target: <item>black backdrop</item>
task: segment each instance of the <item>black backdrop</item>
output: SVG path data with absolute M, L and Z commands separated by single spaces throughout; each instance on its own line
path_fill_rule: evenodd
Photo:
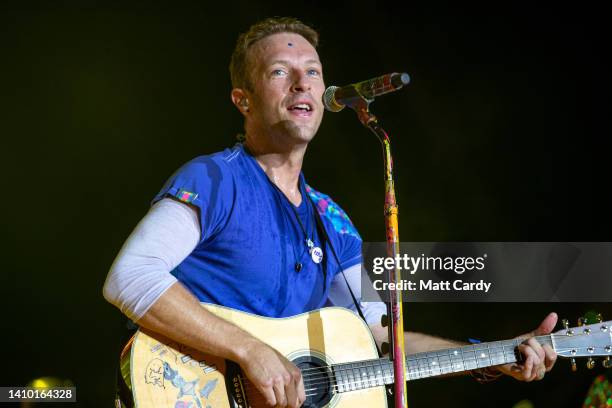
M 507 4 L 496 10 L 471 6 L 417 5 L 383 2 L 297 2 L 283 3 L 245 1 L 213 5 L 196 2 L 157 6 L 142 2 L 101 6 L 91 2 L 58 6 L 1 5 L 0 14 L 0 133 L 2 137 L 3 199 L 3 267 L 0 294 L 3 304 L 3 366 L 0 385 L 19 385 L 46 374 L 73 380 L 81 406 L 109 406 L 112 398 L 115 366 L 125 322 L 101 296 L 101 287 L 114 256 L 166 178 L 189 158 L 228 147 L 241 129 L 241 118 L 229 100 L 230 84 L 227 66 L 236 36 L 259 18 L 275 15 L 295 15 L 321 32 L 320 54 L 327 84 L 345 84 L 393 71 L 409 71 L 414 82 L 405 90 L 378 100 L 372 107 L 393 137 L 402 240 L 608 241 L 610 224 L 605 139 L 608 134 L 610 71 L 604 61 L 609 33 L 602 9 Z M 377 140 L 361 127 L 352 113 L 327 114 L 307 156 L 304 170 L 311 185 L 331 195 L 348 211 L 366 241 L 384 241 L 381 159 Z M 423 380 L 408 384 L 411 406 L 509 407 L 523 399 L 531 399 L 537 407 L 577 407 L 597 370 L 572 374 L 564 361 L 543 382 L 525 384 L 506 379 L 483 387 L 469 378 Z M 510 337 L 533 328 L 550 309 L 572 319 L 587 310 L 611 311 L 610 304 L 407 304 L 406 328 L 461 339 Z

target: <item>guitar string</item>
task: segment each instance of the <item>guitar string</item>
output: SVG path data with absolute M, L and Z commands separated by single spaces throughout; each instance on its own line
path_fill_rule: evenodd
M 443 352 L 447 350 L 454 350 L 452 349 L 462 350 L 462 353 L 469 352 L 479 351 L 481 350 L 476 348 L 480 345 L 484 346 L 488 344 L 495 343 L 511 342 L 517 344 L 502 344 L 489 349 L 494 350 L 495 348 L 510 347 L 515 347 L 522 343 L 528 339 L 514 339 L 510 340 L 504 340 L 496 342 L 486 343 L 482 343 L 471 345 L 459 346 L 455 348 L 440 350 L 435 350 L 431 352 L 416 353 L 407 355 L 407 359 L 411 359 L 434 358 L 431 356 L 426 356 L 430 353 Z M 552 338 L 560 340 L 566 339 L 570 340 L 575 337 L 592 335 L 594 334 L 588 334 L 578 333 L 570 336 L 566 335 L 548 334 L 550 335 L 536 336 L 535 338 L 540 341 Z M 301 369 L 302 373 L 309 371 L 320 371 L 320 369 L 325 367 L 332 368 L 332 365 L 324 365 L 315 368 Z M 374 361 L 378 361 L 378 359 L 372 360 L 365 360 L 362 362 L 350 363 L 353 364 L 368 364 Z M 464 349 L 464 347 L 473 348 L 470 350 Z M 553 345 L 547 342 L 544 344 Z M 417 357 L 422 355 L 426 357 Z
M 336 383 L 329 388 L 338 389 L 343 386 L 346 391 L 352 391 L 351 386 L 358 386 L 367 382 L 367 387 L 381 386 L 385 384 L 377 384 L 380 380 L 392 382 L 394 375 L 385 371 L 372 374 L 370 373 L 360 374 L 352 373 L 354 377 L 358 377 L 360 379 L 342 380 L 338 381 L 336 375 Z M 471 369 L 465 367 L 465 361 L 464 359 L 463 368 L 455 370 L 452 368 L 455 363 L 451 363 L 445 367 L 441 365 L 434 367 L 429 366 L 427 367 L 409 368 L 407 374 L 408 380 L 417 379 L 463 371 L 468 371 Z M 495 364 L 495 363 L 482 366 L 477 365 L 477 359 L 468 359 L 474 360 L 475 368 L 481 368 L 494 365 L 501 365 L 516 362 L 511 360 L 504 363 Z M 329 385 L 331 381 L 328 377 L 327 380 L 319 383 L 305 383 L 305 387 L 311 387 L 324 384 Z M 575 349 L 573 348 L 557 350 L 561 352 Z M 307 388 L 306 391 L 312 391 L 318 388 Z
M 355 366 L 355 363 L 349 366 L 343 367 L 339 365 L 333 367 L 333 372 L 321 373 L 318 377 L 312 375 L 304 376 L 305 385 L 309 380 L 309 385 L 316 385 L 312 381 L 328 379 L 330 373 L 337 378 L 341 375 L 351 374 L 355 376 L 355 370 L 369 369 L 374 368 L 374 375 L 381 375 L 383 371 L 389 371 L 393 367 L 389 365 L 389 360 L 372 360 Z M 406 362 L 409 375 L 417 370 L 418 373 L 427 370 L 431 368 L 423 368 L 419 362 L 424 360 L 428 361 L 435 358 L 439 362 L 440 357 L 449 357 L 449 362 L 448 367 L 451 368 L 458 363 L 448 356 L 436 354 L 435 357 L 431 355 L 427 357 L 412 359 Z M 498 355 L 504 354 L 504 359 L 507 359 L 506 353 L 511 352 L 514 357 L 514 348 L 510 344 L 489 349 L 491 349 L 488 360 L 492 363 L 491 355 L 494 359 Z M 477 356 L 470 358 L 466 358 L 460 357 L 463 368 L 472 360 L 475 362 L 484 358 Z M 412 362 L 419 364 L 418 367 L 410 367 Z M 442 363 L 437 366 L 440 370 L 444 369 Z M 363 372 L 360 372 L 359 377 L 363 377 Z M 368 372 L 367 375 L 373 375 Z
M 350 363 L 341 363 L 334 365 L 323 365 L 315 368 L 301 369 L 302 373 L 310 371 L 319 371 L 323 368 L 336 368 L 341 365 L 346 364 L 359 365 L 353 368 L 358 368 L 366 366 L 371 363 L 381 361 L 381 360 L 390 361 L 386 359 L 372 359 L 358 362 Z M 434 351 L 425 353 L 418 353 L 407 355 L 407 360 L 414 359 L 432 358 L 432 356 L 424 357 L 418 357 L 416 356 L 425 355 L 429 353 L 443 352 L 443 350 Z M 491 348 L 492 351 L 496 348 L 511 347 L 515 347 L 515 346 L 508 344 L 496 346 L 495 348 Z M 459 350 L 464 346 L 460 346 L 456 348 Z M 472 350 L 465 352 L 474 352 Z M 515 340 L 508 340 L 513 342 Z
M 340 384 L 334 384 L 328 387 L 337 392 L 342 385 L 344 390 L 339 393 L 359 390 L 361 386 L 366 385 L 366 388 L 381 386 L 385 385 L 384 381 L 388 381 L 392 382 L 393 378 L 393 374 L 382 373 L 382 376 L 372 378 L 370 373 L 366 379 L 362 374 L 358 380 L 344 381 Z M 414 378 L 416 373 L 418 377 L 424 373 L 428 376 L 432 376 L 445 374 L 453 372 L 452 370 L 448 372 L 444 372 L 442 368 L 433 368 L 432 367 L 408 371 L 409 380 Z M 317 390 L 317 388 L 305 388 L 305 392 Z M 307 397 L 317 395 L 317 393 L 312 394 L 306 394 Z M 330 385 L 329 381 L 320 384 Z M 382 378 L 384 384 L 378 384 Z M 251 387 L 247 387 L 252 391 L 253 387 L 250 383 Z M 319 384 L 309 384 L 311 387 Z M 459 370 L 463 372 L 467 370 Z M 572 348 L 566 349 L 571 350 Z
M 366 388 L 376 387 L 385 385 L 385 383 L 381 384 L 378 384 L 381 378 L 379 377 L 374 379 L 370 377 L 364 378 L 360 376 L 360 379 L 356 380 L 346 381 L 342 384 L 335 384 L 330 386 L 331 391 L 336 393 L 340 393 L 354 391 Z M 383 374 L 382 377 L 383 381 L 388 381 L 392 382 L 393 378 L 393 374 Z M 432 373 L 431 374 L 431 369 L 423 369 L 417 371 L 420 373 L 427 371 L 431 375 L 437 375 Z M 304 391 L 308 392 L 318 389 L 316 388 L 309 388 Z M 317 395 L 317 392 L 312 394 L 306 394 L 307 397 Z M 344 384 L 344 390 L 338 392 L 339 388 Z M 328 385 L 331 383 L 329 381 L 324 383 Z M 409 380 L 411 376 L 409 372 Z M 364 383 L 367 386 L 363 387 Z M 446 374 L 441 372 L 440 374 Z
M 303 376 L 305 386 L 312 386 L 324 384 L 328 384 L 335 379 L 337 381 L 338 377 L 335 373 L 343 372 L 348 377 L 353 377 L 352 380 L 345 381 L 341 380 L 343 384 L 349 385 L 354 384 L 360 384 L 366 382 L 372 381 L 370 373 L 365 373 L 370 377 L 362 379 L 364 376 L 362 372 L 361 375 L 355 373 L 354 370 L 358 370 L 366 368 L 373 368 L 377 369 L 380 367 L 376 367 L 372 364 L 383 364 L 378 360 L 369 360 L 356 366 L 341 368 L 338 366 L 333 366 L 334 372 L 329 370 L 325 373 L 321 372 L 321 368 L 332 368 L 332 366 L 321 366 L 318 370 L 320 375 L 315 375 Z M 434 375 L 431 370 L 443 370 L 439 368 L 421 367 L 416 369 L 416 374 L 414 368 L 409 368 L 408 377 L 415 375 L 413 374 L 421 375 L 426 372 L 430 375 Z M 506 349 L 512 347 L 514 346 L 508 344 L 498 348 L 504 350 L 496 353 L 502 352 L 505 359 Z M 476 365 L 475 368 L 479 366 L 476 364 L 477 358 L 472 359 L 463 359 L 464 368 L 466 361 L 473 360 Z M 387 377 L 392 378 L 393 374 L 384 373 L 383 376 L 386 380 Z M 432 357 L 418 359 L 420 360 L 434 358 Z M 337 388 L 341 385 L 336 384 L 333 388 Z M 311 381 L 325 380 L 317 383 Z M 462 370 L 457 371 L 464 371 L 470 368 L 465 368 Z M 251 384 L 250 390 L 255 386 Z M 360 378 L 355 381 L 355 377 Z M 514 353 L 512 350 L 512 354 L 514 357 Z M 375 377 L 378 373 L 374 373 Z
M 373 379 L 369 373 L 367 378 L 362 378 L 366 376 L 360 376 L 359 380 L 344 381 L 340 384 L 335 384 L 330 387 L 336 391 L 338 391 L 341 386 L 344 388 L 340 393 L 358 390 L 364 388 L 358 388 L 364 385 L 368 388 L 386 385 L 384 384 L 379 384 L 380 380 L 393 382 L 393 374 L 384 373 Z M 430 367 L 410 370 L 407 374 L 409 380 L 414 379 L 423 378 L 422 375 L 426 373 L 426 377 L 446 374 L 454 372 L 452 369 L 449 371 L 445 372 L 443 368 L 439 367 L 436 368 Z M 308 392 L 316 390 L 318 388 L 309 388 L 304 390 Z M 317 395 L 317 393 L 312 394 L 306 394 L 309 396 Z M 319 384 L 309 384 L 309 386 L 317 385 Z M 566 350 L 558 350 L 562 352 Z M 458 370 L 461 371 L 468 371 L 466 370 Z M 512 362 L 510 361 L 504 364 Z M 571 350 L 572 348 L 566 349 Z
M 454 349 L 449 349 L 439 350 L 430 352 L 418 353 L 407 355 L 407 360 L 418 360 L 441 357 L 438 354 Z M 512 340 L 498 341 L 501 343 L 506 342 L 506 344 L 502 344 L 492 347 L 488 346 L 492 343 L 480 343 L 482 346 L 487 345 L 487 351 L 508 347 L 515 347 L 524 342 L 524 339 L 514 339 Z M 570 340 L 578 336 L 584 336 L 590 334 L 575 334 L 571 336 L 565 335 L 558 335 L 550 334 L 552 335 L 536 336 L 536 339 L 541 340 L 547 340 L 552 337 L 557 338 L 561 340 L 565 339 Z M 476 348 L 478 344 L 475 345 L 459 346 L 455 349 L 460 350 L 462 354 L 485 350 Z M 349 363 L 344 363 L 345 364 L 358 364 L 355 369 L 364 367 L 371 363 L 379 361 L 377 358 L 373 360 L 364 360 L 363 362 Z M 323 366 L 307 369 L 303 369 L 302 373 L 309 371 L 319 371 L 323 368 L 335 368 L 343 363 L 333 366 Z M 464 349 L 464 347 L 471 347 L 471 350 Z M 553 345 L 547 342 L 544 344 Z M 431 353 L 435 353 L 432 357 Z M 509 341 L 512 344 L 507 344 Z M 555 347 L 558 349 L 561 347 Z M 497 342 L 491 342 L 494 343 L 499 343 Z
M 323 366 L 318 368 L 310 369 L 319 371 L 319 376 L 314 375 L 304 377 L 304 385 L 310 387 L 324 384 L 329 385 L 334 380 L 338 383 L 339 372 L 344 371 L 346 375 L 354 378 L 348 381 L 340 380 L 341 384 L 336 384 L 331 387 L 338 389 L 341 385 L 348 389 L 352 385 L 367 383 L 370 386 L 378 386 L 381 376 L 384 381 L 393 378 L 393 374 L 384 369 L 382 370 L 373 364 L 382 364 L 381 360 L 370 360 L 357 366 L 344 368 L 334 367 L 334 372 L 330 371 L 326 373 L 321 373 Z M 506 359 L 506 348 L 511 348 L 512 358 L 514 355 L 514 347 L 510 344 L 492 348 L 490 350 L 501 349 L 490 354 L 488 358 L 491 364 L 479 367 L 477 361 L 485 357 L 462 358 L 462 363 L 463 369 L 457 370 L 452 369 L 453 365 L 458 364 L 451 361 L 445 368 L 443 365 L 422 367 L 423 366 L 408 368 L 407 376 L 410 379 L 422 378 L 422 375 L 431 376 L 440 375 L 455 372 L 468 370 L 471 368 L 465 368 L 467 363 L 473 360 L 476 368 L 480 368 L 492 365 L 498 365 L 510 363 L 515 361 L 507 361 L 504 363 L 495 364 L 490 356 L 501 353 Z M 375 368 L 375 373 L 368 372 L 357 374 L 353 371 L 366 368 Z M 417 359 L 422 360 L 438 359 L 445 356 L 436 355 Z M 559 349 L 559 352 L 576 349 L 587 349 L 587 347 Z M 308 388 L 307 391 L 315 390 L 317 388 Z M 481 350 L 471 350 L 472 354 Z M 250 384 L 249 391 L 251 391 L 254 386 Z M 323 380 L 325 381 L 317 382 L 312 381 Z M 360 378 L 355 381 L 355 377 Z
M 367 363 L 345 368 L 334 367 L 334 372 L 328 371 L 323 374 L 319 368 L 319 375 L 309 375 L 304 377 L 305 386 L 313 386 L 321 384 L 329 384 L 330 380 L 337 380 L 343 371 L 347 377 L 354 377 L 349 381 L 339 380 L 345 384 L 355 383 L 355 377 L 360 378 L 357 383 L 373 381 L 372 376 L 383 376 L 385 379 L 393 374 L 387 374 L 389 367 L 383 368 L 384 374 L 376 364 L 380 365 L 383 363 L 376 360 L 372 360 Z M 408 377 L 421 377 L 424 373 L 430 376 L 441 374 L 446 374 L 445 369 L 449 372 L 458 371 L 464 371 L 470 369 L 468 364 L 472 361 L 476 368 L 484 367 L 478 365 L 477 361 L 485 357 L 473 357 L 475 358 L 462 359 L 462 368 L 453 370 L 453 365 L 459 364 L 451 361 L 448 365 L 442 364 L 435 367 L 429 366 L 423 367 L 421 363 L 418 367 L 408 367 Z M 514 353 L 512 345 L 505 345 L 502 347 L 497 347 L 498 351 L 493 351 L 488 358 L 490 363 L 484 366 L 506 364 L 512 362 L 507 360 L 498 364 L 493 363 L 492 358 L 500 357 L 502 353 L 505 360 L 509 357 L 505 354 L 511 354 L 510 358 L 514 357 Z M 355 370 L 365 369 L 374 369 L 374 373 L 369 372 L 357 374 Z M 428 361 L 433 358 L 438 359 L 442 356 L 437 355 L 419 359 Z M 319 383 L 313 382 L 319 380 L 325 380 Z M 369 376 L 365 379 L 361 380 L 365 375 Z M 511 351 L 506 349 L 512 347 Z M 496 348 L 490 349 L 495 350 Z
M 357 367 L 347 368 L 342 368 L 334 367 L 334 372 L 329 371 L 325 373 L 320 372 L 320 376 L 308 376 L 304 378 L 304 383 L 305 387 L 311 387 L 323 384 L 328 384 L 335 379 L 338 382 L 343 383 L 336 386 L 345 385 L 349 386 L 353 384 L 376 381 L 376 378 L 381 376 L 386 379 L 394 374 L 388 374 L 389 370 L 388 366 L 383 368 L 383 370 L 372 361 L 373 364 L 365 365 L 363 364 Z M 471 369 L 468 364 L 475 364 L 474 368 L 480 368 L 492 365 L 498 365 L 511 363 L 514 356 L 514 351 L 504 349 L 512 346 L 508 345 L 502 350 L 490 353 L 488 359 L 490 363 L 483 366 L 478 366 L 478 361 L 486 357 L 463 358 L 461 364 L 461 369 L 452 368 L 459 363 L 450 361 L 450 364 L 440 364 L 435 367 L 429 366 L 423 367 L 421 363 L 416 367 L 408 367 L 407 374 L 408 378 L 415 377 L 422 378 L 423 374 L 430 376 L 445 374 L 452 372 L 465 371 Z M 493 363 L 493 358 L 499 358 L 503 355 L 504 360 L 510 358 L 504 362 Z M 374 373 L 370 372 L 365 372 L 355 373 L 355 370 L 365 369 L 374 369 Z M 347 381 L 340 379 L 340 372 L 344 372 L 347 377 Z M 439 356 L 419 360 L 439 359 Z M 355 377 L 360 379 L 355 381 Z M 566 351 L 559 349 L 560 352 Z M 317 383 L 318 380 L 324 380 Z M 572 350 L 572 348 L 566 350 Z
M 352 367 L 341 368 L 338 366 L 323 366 L 309 369 L 305 369 L 301 372 L 312 371 L 318 371 L 312 375 L 308 375 L 308 373 L 304 376 L 305 386 L 307 381 L 309 387 L 321 384 L 325 384 L 329 385 L 331 377 L 337 381 L 338 376 L 335 372 L 339 372 L 343 371 L 345 374 L 350 373 L 355 378 L 355 370 L 359 370 L 365 368 L 377 368 L 373 364 L 382 364 L 382 360 L 368 360 L 361 363 L 353 363 Z M 409 367 L 407 375 L 409 379 L 416 376 L 419 377 L 426 373 L 429 376 L 445 374 L 441 366 L 433 367 L 423 367 L 419 366 L 416 370 Z M 337 390 L 341 386 L 349 389 L 353 386 L 361 385 L 367 382 L 369 386 L 373 383 L 378 386 L 376 378 L 372 379 L 370 373 L 366 373 L 369 378 L 363 378 L 363 372 L 359 380 L 342 381 L 342 383 L 333 385 L 332 388 Z M 517 344 L 504 344 L 488 349 L 491 350 L 501 350 L 494 353 L 503 353 L 505 359 L 506 348 L 511 348 L 513 356 L 515 347 L 523 341 L 522 339 L 509 340 Z M 537 336 L 536 339 L 542 339 L 555 338 L 571 340 L 570 338 L 579 336 L 590 335 L 585 333 L 579 333 L 571 336 L 565 335 L 557 335 L 555 334 L 543 336 Z M 436 359 L 447 356 L 440 356 L 439 354 L 431 355 L 417 353 L 424 357 L 416 357 L 416 354 L 407 356 L 418 363 L 423 360 Z M 461 350 L 463 367 L 467 360 L 463 357 L 464 351 L 468 353 L 475 353 L 480 350 L 472 348 L 471 350 Z M 587 347 L 570 347 L 566 349 L 558 348 L 557 352 L 562 352 L 575 349 L 587 349 Z M 393 374 L 387 374 L 386 372 L 381 375 L 384 381 L 393 379 Z M 246 388 L 252 391 L 254 387 L 249 380 Z M 320 371 L 332 368 L 336 371 L 327 370 L 327 374 Z M 475 355 L 475 359 L 467 359 L 468 362 L 474 360 L 474 364 L 478 359 Z M 326 380 L 319 383 L 313 383 L 312 381 L 322 380 Z M 491 356 L 492 352 L 489 352 L 489 359 L 492 363 Z M 452 368 L 453 364 L 452 361 L 447 368 Z M 308 391 L 314 390 L 317 388 L 308 388 Z M 379 370 L 378 374 L 380 377 L 381 373 Z M 448 372 L 454 372 L 452 369 Z M 317 394 L 308 394 L 311 396 Z
M 337 381 L 337 377 L 336 373 L 344 372 L 344 374 L 350 373 L 355 376 L 354 370 L 360 370 L 364 368 L 373 368 L 375 363 L 382 364 L 382 360 L 371 360 L 361 363 L 352 363 L 351 367 L 341 368 L 338 366 L 333 367 L 329 365 L 308 369 L 302 369 L 303 379 L 306 387 L 306 382 L 309 381 L 308 386 L 313 386 L 323 384 L 329 385 L 330 379 Z M 512 348 L 512 353 L 514 356 L 514 349 L 527 339 L 506 340 L 516 344 L 504 344 L 491 348 L 490 343 L 486 343 L 490 362 L 492 362 L 491 357 L 491 350 L 500 349 L 505 358 L 506 348 Z M 571 340 L 576 337 L 580 336 L 591 335 L 597 333 L 583 333 L 585 332 L 570 335 L 566 334 L 552 334 L 541 336 L 536 336 L 536 340 L 549 340 L 552 342 L 553 339 L 562 340 Z M 427 372 L 428 376 L 438 375 L 431 370 L 439 370 L 440 374 L 444 374 L 439 365 L 435 368 L 427 367 L 422 369 L 420 366 L 416 369 L 408 367 L 407 378 L 415 375 L 420 376 Z M 441 356 L 437 353 L 433 356 L 427 353 L 418 353 L 413 355 L 408 355 L 408 360 L 406 363 L 408 366 L 410 361 L 416 361 L 417 365 L 419 361 L 433 359 L 439 359 Z M 474 353 L 474 361 L 477 365 L 478 358 L 475 352 L 482 351 L 474 346 L 469 350 L 463 348 L 467 346 L 460 346 L 456 348 L 461 350 L 463 368 L 467 360 L 463 357 L 464 353 Z M 372 381 L 371 377 L 361 380 L 342 381 L 342 385 L 348 386 Z M 571 347 L 564 350 L 559 347 L 554 347 L 561 352 L 580 348 Z M 249 382 L 247 387 L 249 391 L 257 388 Z M 449 364 L 450 372 L 453 372 L 452 367 L 456 363 L 452 363 L 452 356 L 448 355 L 451 357 L 451 363 Z M 341 384 L 335 384 L 332 388 L 338 389 Z M 387 373 L 382 374 L 383 379 L 387 380 Z M 308 374 L 309 371 L 316 371 L 316 373 Z M 609 322 L 602 322 L 602 327 Z M 313 381 L 321 381 L 318 383 L 313 383 Z M 390 380 L 394 375 L 389 375 Z M 489 364 L 493 366 L 499 364 Z M 468 362 L 473 359 L 467 359 Z M 462 372 L 467 370 L 458 370 Z M 331 371 L 332 367 L 335 371 Z M 322 370 L 326 370 L 323 374 Z M 310 388 L 307 390 L 315 390 Z M 380 370 L 378 375 L 381 375 Z
M 365 360 L 361 362 L 349 363 L 342 363 L 335 365 L 323 365 L 318 367 L 305 369 L 300 370 L 304 374 L 310 371 L 321 371 L 321 369 L 331 368 L 344 371 L 358 369 L 371 366 L 372 363 L 382 361 L 378 359 L 374 359 L 370 360 Z M 450 349 L 438 350 L 436 351 L 407 355 L 407 362 L 411 360 L 420 360 L 440 357 L 437 353 L 452 350 L 452 348 Z M 539 340 L 546 340 L 550 338 L 569 339 L 579 336 L 591 335 L 593 334 L 580 333 L 569 336 L 567 335 L 550 334 L 548 335 L 538 336 L 534 337 Z M 499 343 L 508 342 L 515 343 L 517 344 L 501 344 L 492 348 L 488 346 L 487 351 L 492 350 L 509 347 L 515 347 L 522 343 L 525 339 L 500 340 Z M 479 344 L 474 344 L 476 345 L 459 346 L 455 349 L 461 350 L 461 354 L 468 353 L 474 353 L 482 350 L 474 348 Z M 354 366 L 350 368 L 339 368 L 339 366 L 344 364 L 351 364 Z M 489 344 L 498 342 L 492 342 L 490 343 L 479 343 L 483 346 Z M 471 350 L 464 349 L 464 347 L 471 347 Z M 433 357 L 430 353 L 436 353 Z M 318 373 L 314 373 L 315 377 Z
M 440 362 L 440 357 L 450 357 L 437 355 L 418 359 L 414 362 L 418 365 L 415 367 L 407 366 L 407 377 L 422 376 L 424 373 L 430 376 L 470 370 L 469 364 L 475 364 L 475 368 L 479 368 L 497 365 L 502 365 L 517 362 L 514 358 L 514 347 L 510 350 L 505 349 L 511 347 L 509 344 L 502 347 L 497 347 L 498 351 L 492 348 L 488 356 L 484 357 L 480 356 L 476 356 L 472 358 L 467 358 L 461 357 L 460 362 L 454 361 L 450 358 L 448 363 Z M 365 373 L 370 381 L 372 376 L 381 376 L 386 377 L 394 374 L 387 374 L 389 370 L 389 366 L 381 368 L 374 363 L 369 365 L 362 365 L 358 367 L 352 367 L 342 368 L 334 367 L 334 373 L 323 374 L 318 378 L 309 377 L 304 379 L 305 383 L 309 381 L 308 386 L 319 385 L 321 383 L 312 383 L 313 380 L 324 379 L 323 384 L 328 382 L 330 376 L 337 381 L 339 376 L 336 372 L 344 371 L 343 375 L 350 373 L 352 377 L 356 376 L 360 378 L 364 377 L 363 371 L 358 374 L 353 370 L 358 370 L 372 368 L 376 369 L 374 373 L 368 372 Z M 428 362 L 432 359 L 438 360 L 436 366 L 427 365 L 426 367 L 419 363 L 424 360 Z M 571 350 L 589 349 L 586 347 L 581 347 L 579 348 L 559 348 L 557 352 L 565 352 Z M 486 359 L 490 361 L 485 365 L 481 367 L 478 363 Z M 498 359 L 503 358 L 503 362 L 493 362 L 493 359 Z M 340 382 L 347 383 L 354 380 L 345 381 L 340 378 Z M 461 367 L 458 370 L 455 366 Z
M 337 390 L 341 387 L 348 391 L 367 383 L 368 387 L 384 385 L 385 381 L 393 382 L 394 375 L 391 370 L 387 369 L 379 370 L 379 367 L 372 366 L 368 367 L 379 371 L 371 372 L 362 372 L 358 374 L 354 372 L 351 368 L 340 370 L 347 372 L 344 374 L 348 380 L 339 379 L 337 374 L 335 377 L 336 383 L 332 387 Z M 430 366 L 424 367 L 408 367 L 407 376 L 409 380 L 423 378 L 424 373 L 427 377 L 469 370 L 466 360 L 473 360 L 476 368 L 481 368 L 478 364 L 476 359 L 467 359 L 462 361 L 462 368 L 454 370 L 452 367 L 458 363 L 450 363 L 445 367 L 441 365 L 434 367 Z M 324 377 L 326 381 L 318 382 L 304 382 L 305 387 L 311 387 L 330 383 L 329 377 Z M 317 388 L 309 388 L 305 391 L 311 391 Z M 384 384 L 378 384 L 382 378 Z M 499 364 L 490 364 L 494 366 Z

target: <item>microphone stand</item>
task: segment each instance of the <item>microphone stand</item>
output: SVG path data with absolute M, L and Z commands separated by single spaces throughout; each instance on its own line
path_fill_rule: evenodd
M 369 110 L 369 105 L 373 100 L 358 96 L 345 105 L 355 110 L 361 123 L 375 134 L 383 146 L 383 153 L 385 185 L 385 197 L 384 212 L 386 231 L 387 255 L 395 259 L 399 252 L 398 209 L 396 199 L 393 175 L 393 161 L 391 153 L 391 145 L 389 136 L 380 124 L 375 116 Z M 407 408 L 407 392 L 405 376 L 406 370 L 405 344 L 404 340 L 402 300 L 395 290 L 389 290 L 389 303 L 387 303 L 388 315 L 388 327 L 390 344 L 389 351 L 389 359 L 393 361 L 394 373 L 394 404 L 396 408 Z M 389 273 L 389 283 L 401 283 L 401 272 L 397 265 Z

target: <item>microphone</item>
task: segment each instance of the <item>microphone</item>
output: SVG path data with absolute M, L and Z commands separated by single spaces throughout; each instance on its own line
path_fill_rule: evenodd
M 406 73 L 391 73 L 371 79 L 342 87 L 332 86 L 328 87 L 324 93 L 323 98 L 323 103 L 326 109 L 332 112 L 338 112 L 355 100 L 362 98 L 370 102 L 377 96 L 398 90 L 410 82 L 410 76 Z

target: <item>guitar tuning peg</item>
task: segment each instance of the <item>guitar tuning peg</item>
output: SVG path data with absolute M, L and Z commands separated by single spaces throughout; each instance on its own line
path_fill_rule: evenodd
M 575 358 L 571 358 L 570 361 L 572 371 L 575 372 L 577 371 L 577 367 Z
M 389 323 L 389 320 L 388 315 L 385 314 L 381 316 L 381 326 L 383 327 L 387 327 Z
M 582 326 L 586 324 L 587 322 L 587 321 L 586 317 L 580 317 L 577 322 L 578 326 Z
M 603 367 L 607 369 L 612 367 L 612 362 L 610 358 L 610 356 L 607 356 L 602 362 Z
M 593 358 L 589 357 L 588 361 L 587 359 L 586 367 L 589 369 L 593 369 L 595 366 L 595 360 Z
M 382 342 L 381 345 L 381 350 L 382 354 L 387 354 L 389 351 L 389 343 L 387 342 Z
M 597 313 L 596 316 L 596 321 L 599 323 L 603 322 L 603 318 L 601 313 Z
M 569 329 L 569 321 L 566 319 L 562 319 L 562 324 L 565 329 Z

